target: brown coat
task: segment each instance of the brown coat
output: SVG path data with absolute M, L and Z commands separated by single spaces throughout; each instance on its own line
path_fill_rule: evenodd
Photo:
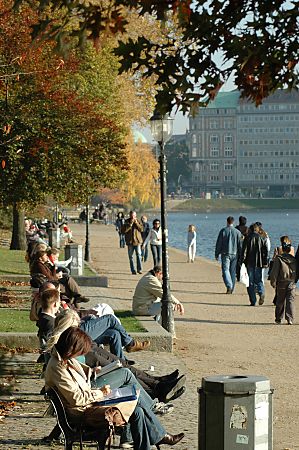
M 132 245 L 134 246 L 141 245 L 143 242 L 142 234 L 141 234 L 143 230 L 143 226 L 141 222 L 137 220 L 133 223 L 132 224 L 131 219 L 127 219 L 121 228 L 121 232 L 125 235 L 125 240 L 127 245 Z

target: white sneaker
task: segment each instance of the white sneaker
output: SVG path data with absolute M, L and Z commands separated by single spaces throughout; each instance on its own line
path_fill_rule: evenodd
M 124 449 L 132 449 L 134 447 L 133 442 L 123 442 L 125 443 L 121 443 L 119 447 L 119 448 Z

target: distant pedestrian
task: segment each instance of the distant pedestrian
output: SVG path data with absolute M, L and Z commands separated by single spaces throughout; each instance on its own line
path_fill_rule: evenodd
M 125 221 L 121 229 L 121 233 L 125 235 L 125 241 L 128 248 L 128 254 L 130 265 L 131 273 L 136 275 L 136 270 L 134 264 L 133 257 L 134 251 L 136 255 L 137 268 L 137 272 L 141 274 L 142 273 L 141 254 L 142 235 L 143 227 L 142 223 L 138 220 L 135 211 L 130 211 L 129 218 L 125 220 Z
M 154 219 L 153 224 L 153 226 L 148 235 L 144 243 L 143 242 L 143 247 L 145 247 L 149 242 L 150 244 L 151 250 L 153 258 L 154 264 L 154 266 L 159 265 L 161 265 L 162 251 L 162 231 L 160 225 L 160 220 L 158 219 Z
M 246 225 L 247 221 L 247 218 L 244 216 L 239 216 L 239 223 L 236 227 L 236 229 L 240 231 L 244 238 L 248 233 L 249 229 L 250 228 Z
M 277 254 L 273 261 L 273 266 L 270 273 L 270 282 L 272 287 L 276 290 L 275 324 L 281 324 L 285 312 L 285 318 L 288 324 L 292 326 L 294 319 L 294 303 L 296 287 L 296 283 L 298 279 L 298 264 L 294 256 L 291 255 L 292 246 L 290 240 L 286 235 L 284 240 L 282 243 L 282 254 Z
M 125 236 L 122 231 L 122 228 L 125 222 L 125 220 L 123 212 L 118 212 L 117 217 L 115 223 L 117 233 L 118 231 L 119 237 L 119 244 L 120 248 L 125 248 Z
M 247 269 L 249 280 L 249 286 L 246 288 L 249 296 L 250 305 L 255 307 L 256 301 L 256 290 L 259 296 L 259 304 L 262 305 L 265 299 L 265 289 L 263 279 L 262 269 L 268 267 L 268 254 L 266 238 L 261 236 L 259 226 L 255 223 L 249 226 L 250 231 L 244 240 L 241 259 L 244 263 Z
M 237 262 L 241 255 L 242 243 L 242 237 L 241 232 L 234 227 L 234 219 L 231 215 L 227 219 L 227 226 L 221 229 L 218 236 L 215 249 L 215 257 L 217 261 L 221 254 L 222 271 L 222 275 L 224 283 L 227 289 L 227 294 L 232 294 L 235 286 Z
M 147 237 L 150 232 L 150 226 L 148 222 L 147 216 L 143 215 L 142 217 L 141 215 L 141 220 L 143 227 L 142 237 L 143 241 L 142 250 L 141 248 L 142 260 L 144 262 L 146 262 L 148 258 L 148 244 L 144 245 L 144 243 Z
M 195 225 L 190 224 L 188 228 L 187 240 L 188 250 L 188 262 L 194 263 L 196 252 L 196 240 L 197 236 L 196 229 Z

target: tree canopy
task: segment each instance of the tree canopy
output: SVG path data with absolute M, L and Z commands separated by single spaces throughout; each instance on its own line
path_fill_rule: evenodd
M 108 33 L 117 34 L 125 32 L 128 22 L 128 18 L 124 11 L 135 9 L 141 17 L 150 14 L 157 22 L 168 24 L 167 40 L 154 41 L 144 36 L 127 39 L 119 38 L 119 45 L 116 52 L 121 61 L 121 69 L 141 72 L 146 77 L 154 76 L 157 88 L 156 101 L 161 112 L 170 111 L 175 106 L 185 111 L 190 110 L 195 105 L 203 105 L 213 98 L 231 74 L 235 74 L 235 83 L 243 96 L 259 104 L 264 98 L 279 88 L 298 88 L 298 2 L 281 0 L 266 1 L 252 0 L 167 0 L 113 0 L 82 2 L 75 0 L 38 0 L 33 3 L 39 6 L 39 19 L 34 28 L 34 35 L 44 35 L 55 39 L 62 49 L 70 36 L 79 36 L 80 43 L 90 38 L 98 45 L 103 35 Z M 53 13 L 59 10 L 63 15 L 63 20 L 58 24 L 53 18 Z M 16 7 L 25 0 L 15 0 Z
M 20 208 L 37 205 L 51 195 L 59 202 L 75 202 L 84 201 L 101 186 L 113 186 L 121 181 L 128 166 L 125 148 L 128 129 L 125 123 L 119 89 L 117 82 L 117 60 L 108 47 L 97 52 L 90 43 L 83 54 L 80 50 L 72 50 L 65 61 L 53 53 L 53 43 L 38 40 L 32 46 L 30 34 L 30 28 L 38 18 L 30 7 L 24 5 L 17 13 L 8 9 L 0 16 L 0 105 L 2 114 L 0 120 L 0 159 L 1 163 L 0 192 L 0 202 L 5 205 L 18 204 Z M 1 10 L 4 11 L 4 3 L 0 1 Z

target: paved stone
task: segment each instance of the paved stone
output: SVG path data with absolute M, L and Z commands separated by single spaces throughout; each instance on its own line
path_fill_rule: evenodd
M 16 401 L 16 406 L 6 419 L 0 421 L 0 450 L 43 449 L 64 448 L 60 443 L 49 445 L 41 442 L 41 438 L 49 434 L 56 422 L 55 418 L 42 416 L 47 408 L 47 404 L 39 393 L 44 383 L 39 377 L 40 365 L 36 364 L 37 354 L 17 355 L 9 364 L 8 369 L 10 373 L 17 371 L 17 381 L 10 395 L 2 396 L 0 400 Z M 172 433 L 184 431 L 187 437 L 180 443 L 175 446 L 176 450 L 189 450 L 197 448 L 197 418 L 194 412 L 194 406 L 196 402 L 196 387 L 189 378 L 186 393 L 180 398 L 174 401 L 175 408 L 173 412 L 159 418 L 167 430 Z M 154 365 L 154 374 L 161 375 L 179 368 L 180 373 L 185 373 L 185 368 L 181 360 L 177 358 L 175 354 L 152 352 L 142 352 L 133 355 L 138 367 L 147 370 Z M 90 445 L 83 448 L 95 448 Z M 112 448 L 118 448 L 117 444 Z

